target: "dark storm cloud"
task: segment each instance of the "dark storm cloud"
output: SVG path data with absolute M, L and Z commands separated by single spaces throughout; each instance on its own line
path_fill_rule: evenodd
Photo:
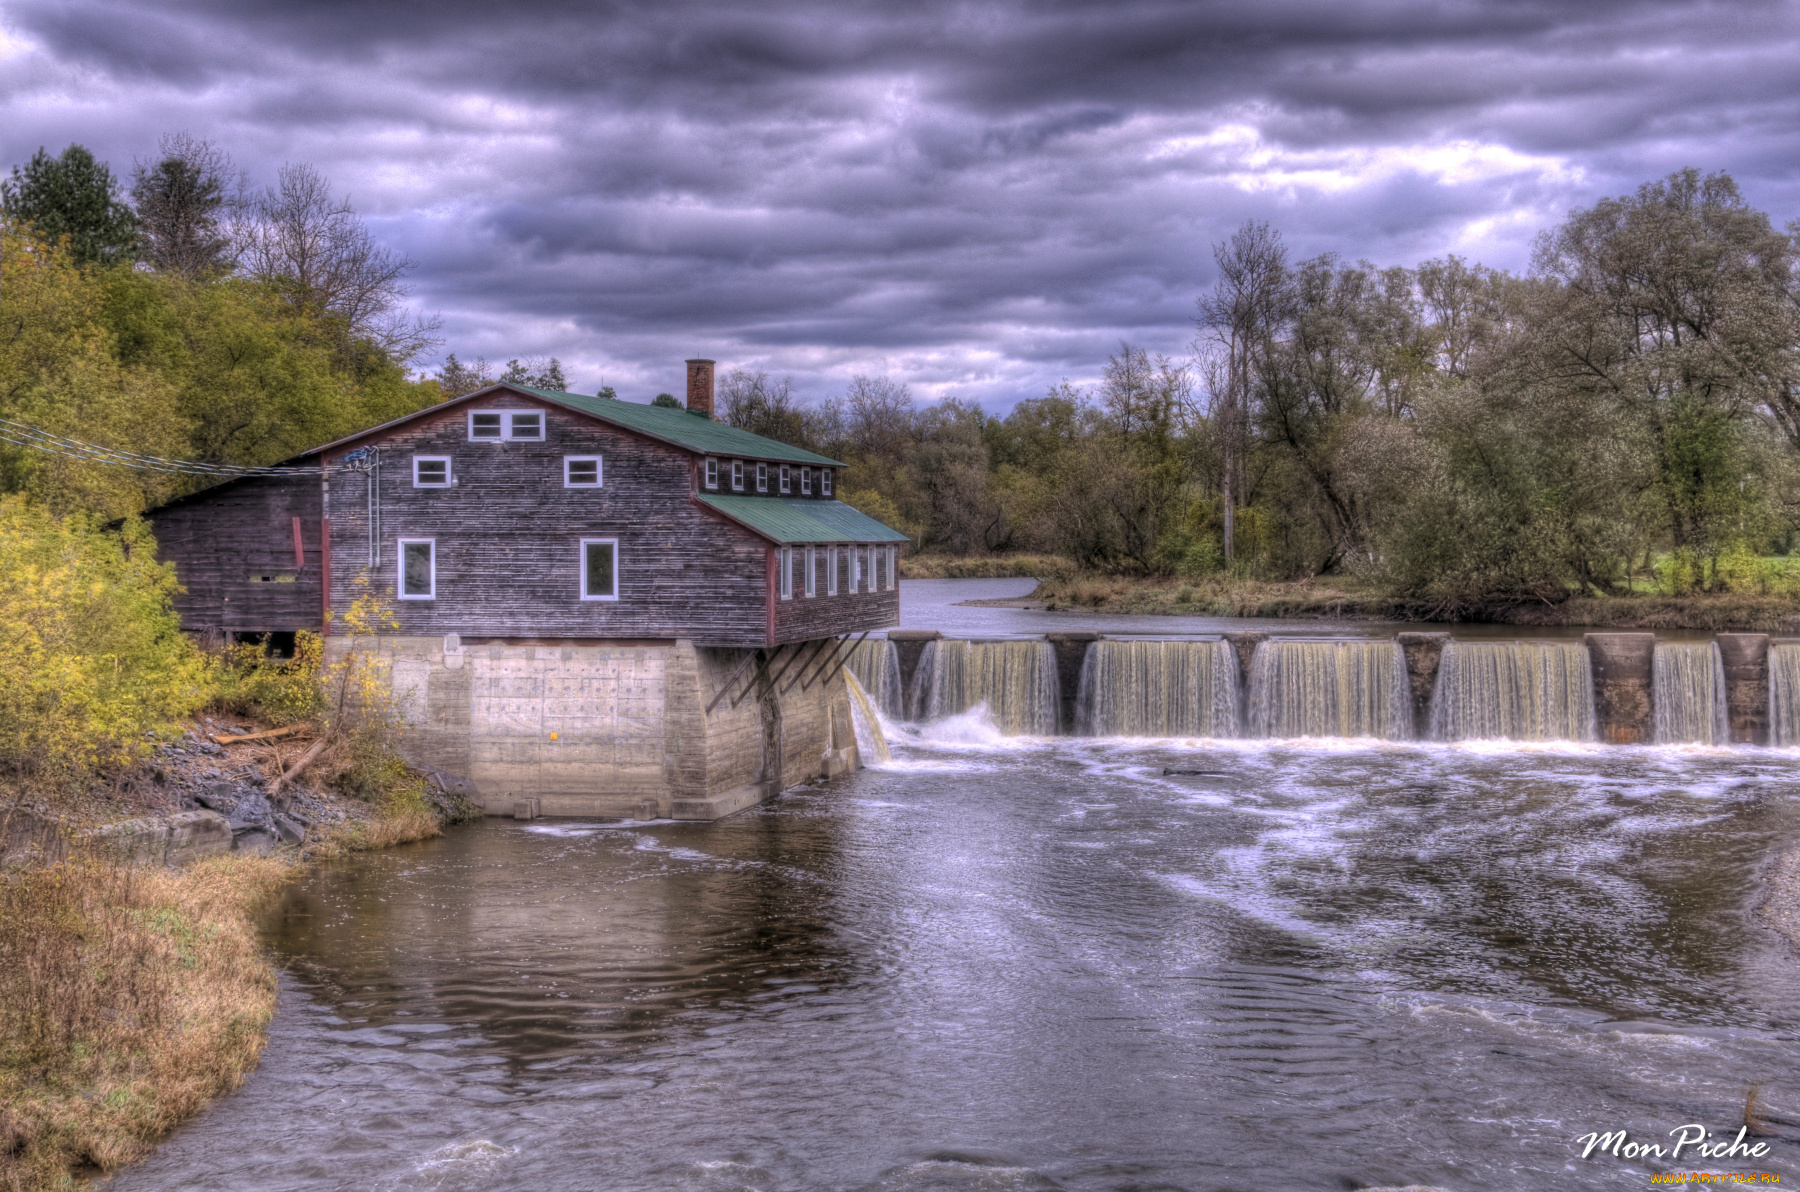
M 791 374 L 816 397 L 854 371 L 888 370 L 928 394 L 956 392 L 1000 407 L 1064 375 L 1089 377 L 1121 337 L 1174 353 L 1189 340 L 1194 296 L 1211 282 L 1210 245 L 1247 217 L 1271 220 L 1299 254 L 1328 251 L 1395 264 L 1450 251 L 1520 267 L 1535 231 L 1574 207 L 1688 165 L 1733 171 L 1751 198 L 1785 223 L 1795 212 L 1798 21 L 1792 4 L 1657 2 L 1164 2 L 719 5 L 715 3 L 514 4 L 206 3 L 164 5 L 0 0 L 0 150 L 19 161 L 39 144 L 82 140 L 123 168 L 173 128 L 212 137 L 263 178 L 283 160 L 312 160 L 352 195 L 381 235 L 415 256 L 420 305 L 444 312 L 451 348 L 463 355 L 559 354 L 583 388 L 606 380 L 645 394 L 676 385 L 681 357 L 698 352 Z

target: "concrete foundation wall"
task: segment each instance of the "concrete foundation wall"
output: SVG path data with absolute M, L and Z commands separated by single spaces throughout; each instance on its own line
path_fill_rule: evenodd
M 1655 634 L 1644 632 L 1596 632 L 1583 635 L 1588 649 L 1593 682 L 1597 735 L 1601 742 L 1612 744 L 1643 744 L 1651 741 L 1653 725 L 1653 666 Z
M 1733 743 L 1765 744 L 1770 740 L 1768 655 L 1770 638 L 1765 634 L 1739 633 L 1721 633 L 1716 635 L 1725 677 L 1730 738 Z
M 1421 741 L 1429 736 L 1431 708 L 1436 680 L 1444 648 L 1452 641 L 1452 635 L 1444 632 L 1400 632 L 1395 639 L 1402 649 L 1408 676 L 1413 735 Z
M 421 637 L 395 635 L 355 643 L 388 667 L 399 710 L 408 724 L 401 751 L 410 759 L 472 780 L 479 803 L 490 813 L 605 817 L 711 819 L 735 812 L 816 776 L 838 773 L 859 765 L 844 679 L 835 668 L 795 668 L 772 685 L 767 651 L 701 648 L 683 640 L 669 644 L 619 643 L 462 644 L 457 635 Z M 327 661 L 336 662 L 353 646 L 350 638 L 327 639 Z M 715 702 L 728 681 L 733 689 Z

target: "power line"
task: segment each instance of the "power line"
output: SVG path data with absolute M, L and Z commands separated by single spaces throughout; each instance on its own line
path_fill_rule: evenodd
M 220 464 L 201 461 L 177 460 L 94 444 L 45 431 L 0 417 L 0 440 L 33 450 L 80 460 L 138 469 L 222 479 L 262 476 L 285 476 L 326 475 L 342 468 L 318 465 L 285 467 Z

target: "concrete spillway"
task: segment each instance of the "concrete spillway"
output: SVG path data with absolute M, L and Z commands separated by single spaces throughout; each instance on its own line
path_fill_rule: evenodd
M 1410 696 L 1404 657 L 1399 645 L 1393 641 L 1307 640 L 1273 640 L 1259 643 L 1252 658 L 1249 689 L 1249 735 L 1260 737 L 1369 737 L 1404 740 L 1410 736 Z
M 1658 642 L 1653 651 L 1653 739 L 1658 743 L 1726 744 L 1730 739 L 1725 673 L 1719 647 L 1716 643 Z
M 1085 735 L 1144 737 L 1237 737 L 1240 733 L 1239 668 L 1235 652 L 1226 641 L 1101 641 L 1087 646 L 1077 698 L 1077 731 Z
M 1051 735 L 1058 731 L 1058 687 L 1055 654 L 1049 642 L 1041 640 L 977 642 L 949 639 L 928 642 L 919 663 L 915 683 L 915 715 L 932 722 L 982 705 L 1002 732 L 1011 735 Z
M 1556 642 L 1452 642 L 1444 647 L 1439 664 L 1431 716 L 1431 736 L 1438 740 L 1505 739 L 1529 741 L 1557 740 L 1590 741 L 1596 738 L 1593 679 L 1588 650 L 1583 644 Z

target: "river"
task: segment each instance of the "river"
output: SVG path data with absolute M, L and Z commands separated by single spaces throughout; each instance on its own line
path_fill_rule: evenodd
M 322 868 L 287 897 L 266 935 L 285 976 L 265 1062 L 246 1082 L 108 1189 L 1110 1189 L 1331 1189 L 1423 1183 L 1453 1190 L 1644 1187 L 1652 1170 L 1762 1171 L 1800 1178 L 1800 987 L 1789 947 L 1754 918 L 1761 869 L 1796 836 L 1794 749 L 1009 739 L 968 715 L 893 733 L 896 759 L 714 824 L 490 820 L 429 842 Z M 1618 1129 L 1649 1143 L 1692 1121 L 1734 1139 L 1753 1086 L 1771 1155 L 1755 1160 L 1580 1158 L 1580 1136 Z M 958 633 L 990 632 L 991 609 L 943 609 Z

